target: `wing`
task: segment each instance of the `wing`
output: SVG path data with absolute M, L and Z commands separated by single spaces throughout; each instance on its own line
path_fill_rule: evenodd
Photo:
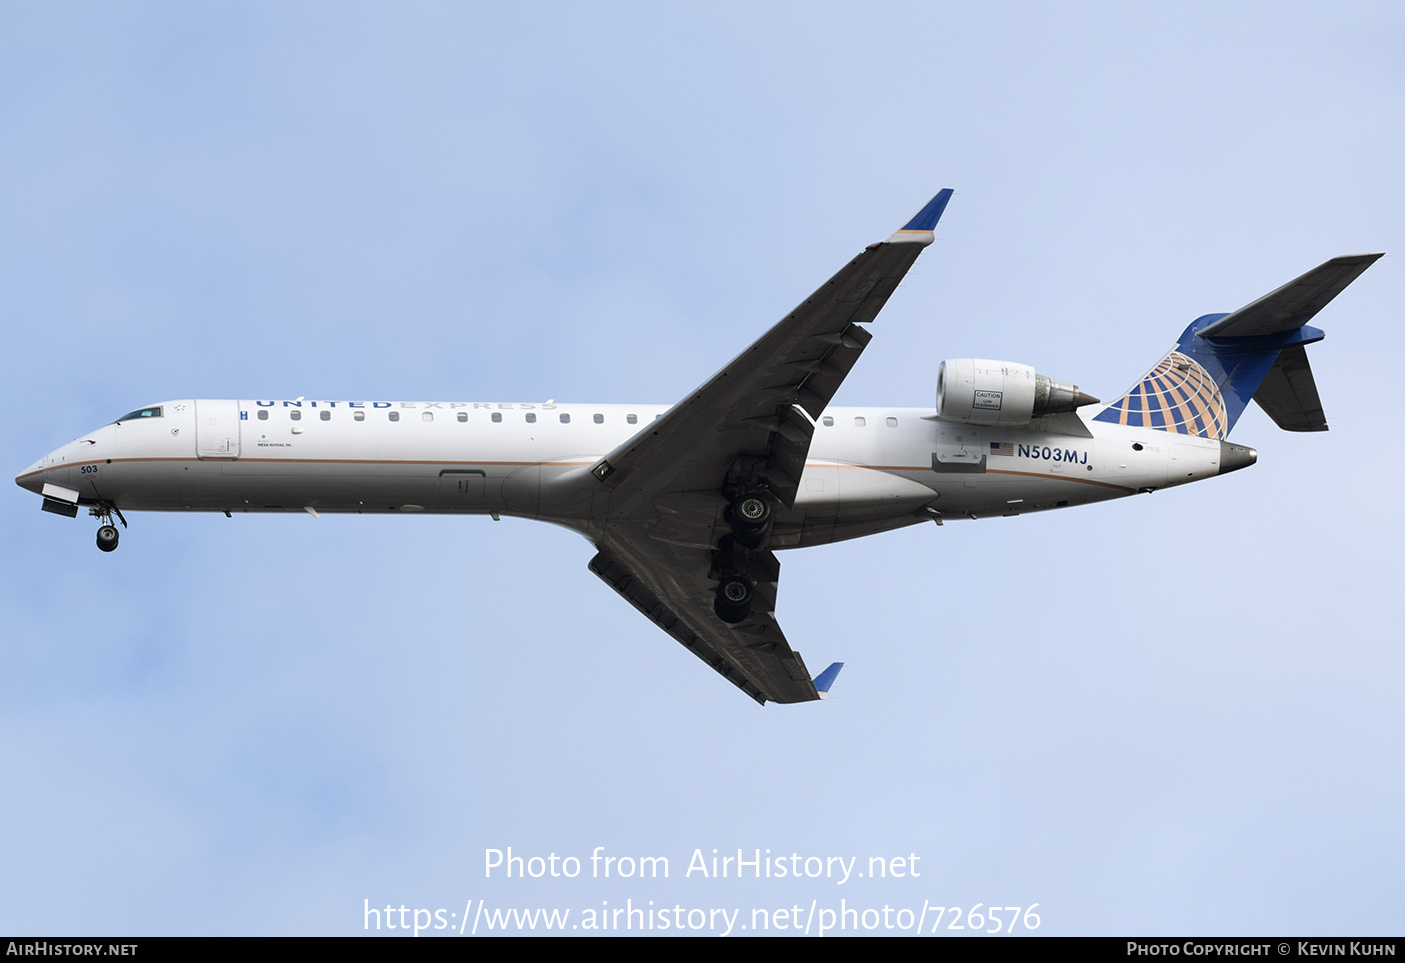
M 721 489 L 728 471 L 739 456 L 749 455 L 761 461 L 750 467 L 788 508 L 793 504 L 814 424 L 872 336 L 858 324 L 872 322 L 925 246 L 933 242 L 933 230 L 953 192 L 946 188 L 887 241 L 868 247 L 786 317 L 704 384 L 597 464 L 592 472 L 611 489 L 611 515 L 625 514 L 665 492 Z
M 868 247 L 797 308 L 693 393 L 596 464 L 591 472 L 604 488 L 593 531 L 599 552 L 590 567 L 647 616 L 758 701 L 796 702 L 820 698 L 800 655 L 791 649 L 773 615 L 780 562 L 762 545 L 746 549 L 732 544 L 724 510 L 729 492 L 765 490 L 788 509 L 794 504 L 815 424 L 872 336 L 860 325 L 873 320 L 926 245 L 953 192 L 944 189 L 887 241 Z M 713 607 L 719 579 L 730 572 L 755 584 L 749 615 L 737 623 L 724 622 Z
M 715 582 L 707 579 L 712 566 L 708 551 L 612 539 L 589 563 L 592 570 L 648 618 L 761 705 L 768 701 L 791 703 L 820 698 L 800 654 L 791 649 L 773 614 L 780 563 L 770 551 L 757 553 L 747 573 L 756 579 L 754 612 L 742 623 L 728 624 L 717 617 L 712 606 Z

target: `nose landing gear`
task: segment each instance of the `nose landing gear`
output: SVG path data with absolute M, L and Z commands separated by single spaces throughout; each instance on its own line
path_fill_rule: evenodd
M 103 501 L 89 508 L 89 514 L 103 522 L 96 534 L 96 542 L 98 549 L 104 552 L 112 552 L 117 548 L 119 541 L 119 531 L 112 521 L 114 513 L 124 529 L 128 522 L 113 502 Z

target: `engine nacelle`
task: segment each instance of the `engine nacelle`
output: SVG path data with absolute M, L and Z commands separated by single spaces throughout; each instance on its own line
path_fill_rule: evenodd
M 1081 392 L 1078 388 L 1037 373 L 1030 365 L 983 359 L 956 359 L 943 361 L 939 368 L 937 383 L 937 406 L 939 415 L 944 419 L 978 425 L 1013 426 L 1025 425 L 1045 415 L 1072 412 L 1082 405 L 1098 403 L 1098 399 Z

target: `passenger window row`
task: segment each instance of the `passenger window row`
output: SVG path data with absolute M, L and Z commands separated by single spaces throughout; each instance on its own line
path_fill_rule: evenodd
M 289 409 L 289 418 L 293 421 L 302 421 L 302 411 L 298 409 Z M 261 421 L 269 420 L 269 409 L 260 407 L 257 412 L 257 419 Z M 429 423 L 434 421 L 434 412 L 426 410 L 421 412 L 421 418 L 423 422 Z M 353 410 L 353 420 L 359 422 L 366 420 L 366 412 L 362 410 Z M 321 421 L 332 421 L 332 411 L 324 409 L 318 412 Z M 401 413 L 396 410 L 391 410 L 387 412 L 389 422 L 399 422 Z M 532 424 L 537 423 L 537 414 L 533 412 L 525 412 L 525 423 Z M 503 412 L 491 412 L 491 422 L 496 423 L 503 422 Z M 560 423 L 567 424 L 571 423 L 571 414 L 562 411 L 559 416 Z M 469 420 L 467 412 L 460 411 L 455 414 L 458 422 L 465 423 Z M 632 425 L 639 423 L 637 414 L 626 414 L 626 423 Z M 592 419 L 595 424 L 603 424 L 605 420 L 603 413 L 594 413 Z
M 833 427 L 835 423 L 833 416 L 826 415 L 822 417 L 821 422 L 824 427 Z M 866 427 L 866 420 L 864 416 L 855 416 L 853 420 L 855 427 Z M 886 426 L 892 428 L 898 426 L 898 418 L 890 416 L 885 419 Z

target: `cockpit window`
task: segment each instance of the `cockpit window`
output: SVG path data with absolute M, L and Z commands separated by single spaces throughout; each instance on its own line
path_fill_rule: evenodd
M 156 407 L 144 408 L 133 411 L 116 420 L 114 424 L 130 421 L 137 420 L 162 417 L 162 408 L 158 406 Z

